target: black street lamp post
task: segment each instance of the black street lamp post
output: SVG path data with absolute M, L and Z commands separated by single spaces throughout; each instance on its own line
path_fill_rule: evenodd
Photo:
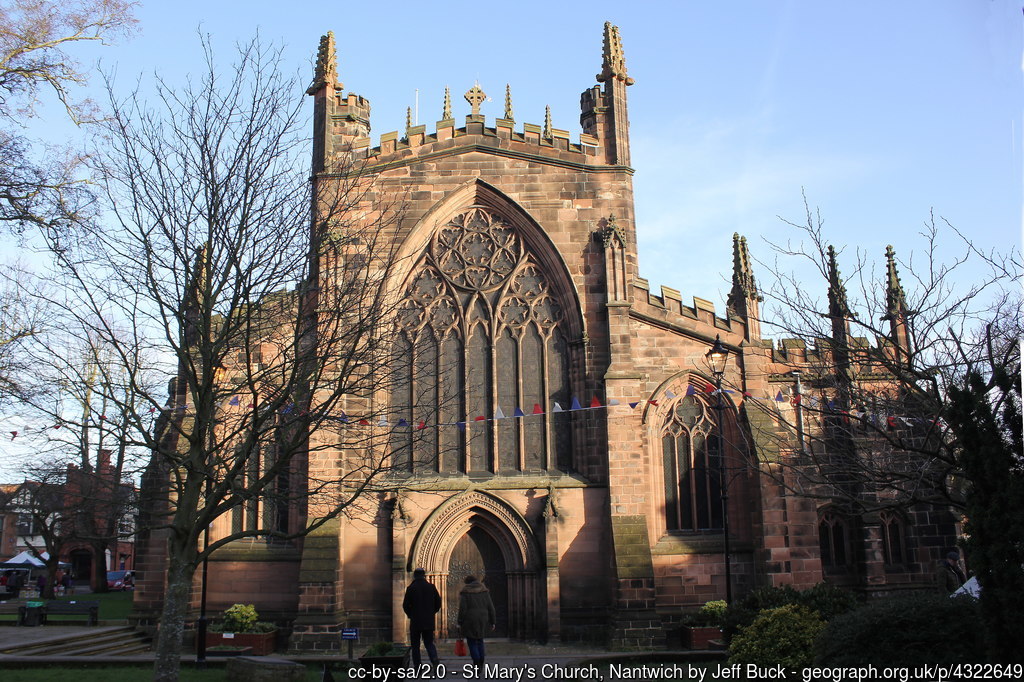
M 206 645 L 207 623 L 206 609 L 207 603 L 207 591 L 208 559 L 205 555 L 202 562 L 201 579 L 200 608 L 200 614 L 197 623 L 197 637 L 196 664 L 197 668 L 206 668 Z M 203 552 L 205 553 L 209 544 L 209 525 L 207 525 L 203 532 Z
M 723 397 L 722 383 L 728 357 L 728 352 L 721 342 L 719 335 L 714 344 L 706 355 L 708 363 L 715 378 L 717 392 L 716 410 L 718 414 L 718 450 L 723 529 L 726 591 L 726 602 L 732 605 L 731 553 L 729 529 L 729 489 L 728 472 L 726 464 L 724 432 L 724 419 L 723 412 L 725 408 Z

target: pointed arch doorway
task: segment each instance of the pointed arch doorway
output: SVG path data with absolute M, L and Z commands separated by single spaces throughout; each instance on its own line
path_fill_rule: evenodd
M 456 623 L 459 603 L 459 594 L 464 584 L 465 576 L 472 575 L 480 579 L 488 589 L 496 611 L 496 625 L 494 637 L 508 637 L 508 579 L 503 554 L 498 542 L 484 529 L 474 525 L 455 544 L 448 562 L 447 593 L 447 617 L 449 623 Z
M 459 592 L 464 585 L 464 577 L 471 574 L 483 579 L 490 592 L 496 611 L 496 636 L 518 639 L 543 639 L 546 635 L 543 565 L 536 537 L 529 525 L 519 512 L 498 497 L 484 491 L 468 491 L 450 499 L 435 510 L 419 529 L 410 556 L 412 560 L 406 570 L 422 565 L 441 592 L 443 606 L 438 630 L 441 637 L 456 637 Z

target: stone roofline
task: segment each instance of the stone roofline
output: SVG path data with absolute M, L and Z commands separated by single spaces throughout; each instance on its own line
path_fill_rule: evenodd
M 584 165 L 607 165 L 600 160 L 601 147 L 597 137 L 584 133 L 579 134 L 578 142 L 570 141 L 570 131 L 522 122 L 520 131 L 515 130 L 516 124 L 514 120 L 502 118 L 493 119 L 494 126 L 488 126 L 483 115 L 468 115 L 464 126 L 456 127 L 456 118 L 444 119 L 436 122 L 434 131 L 429 133 L 425 124 L 408 127 L 403 135 L 397 130 L 380 135 L 378 147 L 371 147 L 372 139 L 368 136 L 350 137 L 345 151 L 354 160 L 372 161 L 410 150 L 416 150 L 417 157 L 429 152 L 432 145 L 448 150 L 454 145 L 463 146 L 458 142 L 469 143 L 471 139 L 459 140 L 463 138 L 480 137 L 484 139 L 483 145 L 492 149 L 501 149 L 536 156 L 540 155 L 573 164 Z M 329 117 L 336 131 L 346 123 L 353 120 L 353 111 L 366 106 L 362 97 L 351 93 L 344 98 L 337 94 L 338 112 Z
M 683 331 L 691 335 L 714 341 L 714 333 L 723 332 L 723 343 L 728 341 L 724 333 L 743 335 L 746 323 L 742 317 L 734 315 L 723 317 L 717 316 L 714 302 L 696 296 L 692 296 L 692 305 L 685 304 L 679 290 L 662 285 L 660 295 L 651 292 L 649 282 L 645 278 L 637 277 L 632 281 L 631 316 L 653 324 Z M 786 338 L 777 340 L 761 337 L 753 342 L 755 346 L 761 348 L 771 362 L 782 364 L 791 368 L 803 365 L 816 365 L 831 359 L 830 340 L 822 337 L 809 349 L 806 339 Z M 859 349 L 881 351 L 895 356 L 895 347 L 891 339 L 884 336 L 875 337 L 873 344 L 866 336 L 850 337 L 850 349 Z
M 743 335 L 745 328 L 745 321 L 737 316 L 721 317 L 716 314 L 715 304 L 711 301 L 696 296 L 692 297 L 692 306 L 684 304 L 681 293 L 677 290 L 663 285 L 660 296 L 651 292 L 649 282 L 645 278 L 637 277 L 633 279 L 631 300 L 632 306 L 631 316 L 656 325 L 680 331 L 713 342 L 717 332 Z M 723 342 L 728 342 L 727 338 L 723 338 Z

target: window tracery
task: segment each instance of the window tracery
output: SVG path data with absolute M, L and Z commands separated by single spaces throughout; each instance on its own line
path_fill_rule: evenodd
M 819 541 L 822 566 L 825 571 L 844 571 L 851 562 L 850 539 L 850 526 L 846 517 L 831 509 L 828 509 L 821 513 L 819 524 Z
M 706 403 L 695 396 L 686 396 L 675 403 L 669 411 L 662 429 L 662 442 L 665 489 L 666 526 L 669 531 L 695 531 L 718 530 L 722 528 L 721 461 L 717 451 L 718 442 L 716 428 Z
M 884 561 L 885 565 L 894 565 L 903 564 L 905 560 L 905 525 L 901 516 L 892 512 L 885 511 L 880 513 L 879 517 Z
M 443 425 L 437 428 L 395 432 L 391 446 L 400 468 L 417 472 L 457 473 L 542 470 L 571 465 L 571 438 L 567 415 L 550 412 L 555 401 L 566 407 L 569 399 L 569 348 L 565 334 L 564 311 L 545 274 L 514 227 L 488 209 L 474 205 L 438 229 L 413 273 L 398 315 L 398 338 L 395 345 L 395 384 L 390 398 L 395 419 Z M 518 406 L 531 417 L 492 420 L 498 406 L 510 418 Z M 533 405 L 539 405 L 544 414 L 532 417 Z M 465 428 L 453 428 L 460 421 Z

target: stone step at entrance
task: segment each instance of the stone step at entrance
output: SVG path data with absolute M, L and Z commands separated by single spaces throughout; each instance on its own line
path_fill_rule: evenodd
M 0 654 L 14 656 L 121 656 L 142 654 L 151 650 L 151 638 L 142 632 L 127 626 L 86 627 L 78 628 L 71 632 L 63 628 L 61 633 L 48 636 L 45 625 L 40 628 L 32 628 L 32 640 L 0 647 Z M 18 634 L 28 634 L 25 629 L 19 628 Z

